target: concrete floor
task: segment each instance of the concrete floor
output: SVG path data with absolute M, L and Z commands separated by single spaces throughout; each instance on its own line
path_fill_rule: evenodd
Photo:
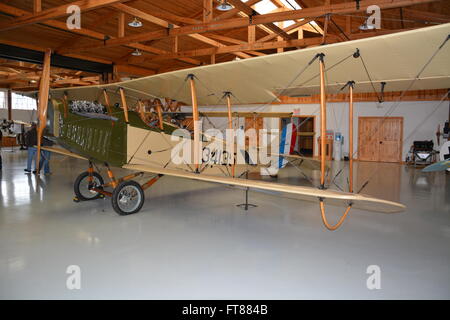
M 250 201 L 259 206 L 246 212 L 234 206 L 244 200 L 242 190 L 218 185 L 165 177 L 146 192 L 146 202 L 140 214 L 121 217 L 114 212 L 108 199 L 74 204 L 72 184 L 78 174 L 87 168 L 83 161 L 54 156 L 51 163 L 53 175 L 39 178 L 24 174 L 26 152 L 3 149 L 3 168 L 0 187 L 0 299 L 91 299 L 317 299 L 450 299 L 450 175 L 442 173 L 422 174 L 419 170 L 394 164 L 356 163 L 357 181 L 360 186 L 368 176 L 372 178 L 364 193 L 402 202 L 409 207 L 405 213 L 389 215 L 354 210 L 339 231 L 331 232 L 322 227 L 318 205 L 260 192 L 250 192 Z M 369 290 L 366 285 L 368 265 L 378 265 L 381 270 L 381 290 Z M 81 269 L 81 290 L 67 290 L 68 265 L 78 265 Z M 278 177 L 280 181 L 308 185 L 308 181 L 298 177 L 297 168 L 290 167 Z M 330 221 L 336 221 L 343 209 L 328 207 Z M 319 172 L 306 169 L 306 173 L 317 182 Z M 338 185 L 344 186 L 346 171 L 339 176 Z

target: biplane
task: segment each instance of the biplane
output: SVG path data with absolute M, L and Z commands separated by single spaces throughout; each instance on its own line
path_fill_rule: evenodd
M 235 186 L 293 194 L 302 200 L 318 202 L 325 227 L 333 231 L 340 226 L 352 208 L 385 213 L 401 212 L 406 207 L 402 204 L 353 192 L 353 92 L 366 92 L 383 82 L 384 91 L 393 91 L 448 88 L 450 84 L 449 46 L 445 45 L 450 33 L 450 23 L 416 30 L 353 41 L 309 48 L 277 54 L 177 71 L 116 83 L 93 86 L 50 90 L 45 78 L 49 67 L 50 52 L 46 53 L 39 95 L 39 135 L 41 136 L 46 122 L 48 98 L 57 118 L 54 122 L 57 141 L 62 148 L 45 148 L 50 151 L 87 161 L 87 170 L 79 175 L 74 184 L 75 195 L 81 200 L 92 200 L 106 196 L 111 197 L 113 207 L 118 214 L 126 215 L 138 212 L 144 204 L 144 190 L 155 184 L 164 175 Z M 202 161 L 205 142 L 199 119 L 206 115 L 199 110 L 199 106 L 216 106 L 225 97 L 227 110 L 222 116 L 227 117 L 229 129 L 233 124 L 232 96 L 238 97 L 240 104 L 272 103 L 282 94 L 295 95 L 320 93 L 321 170 L 320 185 L 311 187 L 291 185 L 243 178 L 248 162 L 241 168 L 234 162 L 223 164 Z M 350 182 L 348 192 L 335 191 L 326 186 L 325 175 L 326 168 L 324 139 L 326 132 L 326 90 L 333 92 L 343 87 L 348 87 L 350 132 Z M 186 138 L 192 146 L 194 165 L 188 163 L 174 164 L 171 155 L 178 142 L 171 139 L 173 133 L 182 127 L 178 114 L 169 108 L 178 101 L 191 102 L 193 123 L 190 137 Z M 338 223 L 332 227 L 326 219 L 324 207 L 328 204 L 347 208 Z M 135 172 L 119 179 L 114 177 L 111 167 L 119 167 Z M 94 168 L 96 163 L 105 165 L 110 181 L 106 182 Z M 155 175 L 142 185 L 133 180 L 145 173 Z M 283 165 L 288 152 L 275 153 L 276 163 Z M 369 80 L 361 62 L 372 70 L 372 75 Z

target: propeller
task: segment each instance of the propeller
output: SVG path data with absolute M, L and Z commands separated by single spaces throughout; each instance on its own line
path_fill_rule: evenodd
M 40 163 L 40 156 L 42 140 L 43 133 L 46 126 L 46 120 L 47 114 L 49 93 L 50 79 L 50 70 L 51 54 L 51 50 L 47 49 L 45 52 L 43 67 L 39 86 L 38 109 L 38 117 L 37 140 L 36 168 L 36 174 L 39 174 L 40 168 L 39 161 Z

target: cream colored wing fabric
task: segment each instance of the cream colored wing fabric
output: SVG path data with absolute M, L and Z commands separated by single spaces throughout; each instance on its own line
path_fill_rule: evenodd
M 404 211 L 405 206 L 399 203 L 378 199 L 362 195 L 341 192 L 330 190 L 320 190 L 316 188 L 283 184 L 261 181 L 242 179 L 227 177 L 221 177 L 203 174 L 197 174 L 188 172 L 181 170 L 169 169 L 153 167 L 145 165 L 130 165 L 122 166 L 126 169 L 166 175 L 203 181 L 258 189 L 292 194 L 296 195 L 299 199 L 309 201 L 319 202 L 319 198 L 323 198 L 325 203 L 341 206 L 347 206 L 352 203 L 353 207 L 365 210 L 386 213 L 392 213 Z
M 119 102 L 117 89 L 122 86 L 126 91 L 127 95 L 135 98 L 164 97 L 189 103 L 191 98 L 188 84 L 184 81 L 189 74 L 194 74 L 198 81 L 198 100 L 200 105 L 216 105 L 225 91 L 231 91 L 241 103 L 258 103 L 269 102 L 276 97 L 274 93 L 286 88 L 300 71 L 306 66 L 317 53 L 324 53 L 327 69 L 359 49 L 378 91 L 380 87 L 380 82 L 386 82 L 385 91 L 401 91 L 407 89 L 417 74 L 450 33 L 450 23 L 404 32 L 304 49 L 277 54 L 165 73 L 115 84 L 78 88 L 69 88 L 52 90 L 53 97 L 60 98 L 64 92 L 68 93 L 70 99 L 97 100 L 101 99 L 101 89 L 105 88 L 112 93 L 112 102 Z M 373 90 L 360 59 L 351 57 L 335 67 L 327 71 L 327 81 L 329 85 L 329 93 L 334 93 L 348 81 L 353 79 L 356 83 L 355 92 L 369 92 Z M 420 79 L 410 90 L 450 88 L 450 40 L 435 57 L 422 74 Z M 297 79 L 289 87 L 287 93 L 291 95 L 316 94 L 319 89 L 318 65 L 316 61 Z

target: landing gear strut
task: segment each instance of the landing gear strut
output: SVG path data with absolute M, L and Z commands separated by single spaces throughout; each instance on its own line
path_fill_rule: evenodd
M 139 212 L 143 206 L 145 199 L 144 190 L 151 186 L 164 175 L 157 175 L 142 185 L 130 180 L 144 174 L 143 172 L 139 172 L 125 176 L 119 179 L 115 178 L 113 173 L 107 163 L 105 163 L 110 181 L 109 183 L 105 183 L 101 175 L 93 170 L 93 165 L 90 161 L 88 171 L 81 173 L 75 181 L 74 186 L 75 197 L 74 201 L 78 202 L 82 201 L 95 200 L 107 196 L 111 198 L 113 209 L 120 215 L 129 215 Z M 109 187 L 113 188 L 112 193 L 104 190 Z

